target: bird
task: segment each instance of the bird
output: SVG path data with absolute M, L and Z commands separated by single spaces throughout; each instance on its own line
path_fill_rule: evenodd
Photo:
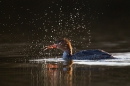
M 67 60 L 65 61 L 72 60 L 94 60 L 109 59 L 115 59 L 115 57 L 114 57 L 110 54 L 109 53 L 104 51 L 105 50 L 98 49 L 94 49 L 82 50 L 78 52 L 77 52 L 74 54 L 72 54 L 72 46 L 70 40 L 66 38 L 63 38 L 58 40 L 52 45 L 46 46 L 46 49 L 55 49 L 53 48 L 58 49 L 59 49 L 63 51 L 63 55 L 62 56 L 63 60 Z

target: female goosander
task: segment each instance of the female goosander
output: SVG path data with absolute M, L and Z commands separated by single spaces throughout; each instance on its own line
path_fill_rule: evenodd
M 65 60 L 93 60 L 108 59 L 114 59 L 114 57 L 110 54 L 102 50 L 97 49 L 95 50 L 83 50 L 74 54 L 72 54 L 72 47 L 71 43 L 68 39 L 64 38 L 59 40 L 55 43 L 55 44 L 47 46 L 47 49 L 51 49 L 55 48 L 59 49 L 63 51 L 63 56 L 61 57 Z

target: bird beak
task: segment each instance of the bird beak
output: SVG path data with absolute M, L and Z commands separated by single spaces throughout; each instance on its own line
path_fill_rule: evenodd
M 53 44 L 53 45 L 46 46 L 46 49 L 50 49 L 57 48 L 57 44 Z

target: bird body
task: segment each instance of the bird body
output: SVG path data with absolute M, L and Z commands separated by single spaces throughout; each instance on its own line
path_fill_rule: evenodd
M 114 57 L 110 54 L 104 51 L 99 49 L 89 50 L 83 50 L 78 52 L 74 54 L 72 54 L 72 47 L 71 43 L 68 39 L 64 38 L 62 39 L 57 41 L 56 44 L 52 45 L 50 45 L 47 47 L 48 49 L 52 48 L 56 48 L 62 50 L 63 52 L 62 58 L 65 60 L 93 60 L 108 59 L 114 59 Z

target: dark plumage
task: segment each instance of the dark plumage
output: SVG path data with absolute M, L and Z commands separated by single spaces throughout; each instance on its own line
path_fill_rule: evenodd
M 114 59 L 114 57 L 110 54 L 102 50 L 97 50 L 99 49 L 95 50 L 83 50 L 72 55 L 72 59 L 81 60 L 92 60 L 105 59 Z

